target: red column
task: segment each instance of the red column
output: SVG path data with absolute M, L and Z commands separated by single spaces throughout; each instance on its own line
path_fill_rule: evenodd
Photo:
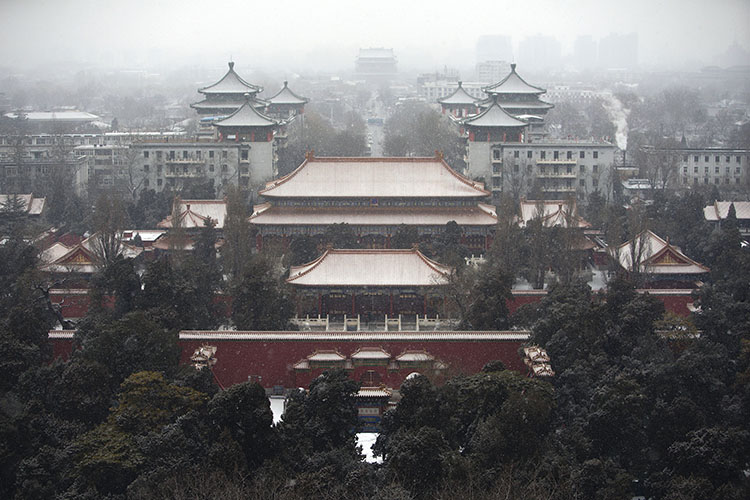
M 319 290 L 318 292 L 318 314 L 319 316 L 322 315 L 322 294 Z
M 389 232 L 386 237 L 386 248 L 389 249 L 391 248 L 391 235 Z
M 393 293 L 391 290 L 390 294 L 389 307 L 389 316 L 391 316 L 394 314 L 393 310 Z
M 427 297 L 426 293 L 423 297 L 423 314 L 426 318 L 427 304 Z

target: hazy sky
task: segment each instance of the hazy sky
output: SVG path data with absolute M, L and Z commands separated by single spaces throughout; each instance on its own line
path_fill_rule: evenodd
M 512 35 L 515 44 L 528 35 L 540 34 L 553 35 L 562 41 L 564 54 L 578 35 L 593 35 L 595 40 L 609 33 L 639 33 L 639 61 L 645 65 L 669 62 L 679 65 L 687 61 L 706 61 L 735 41 L 750 50 L 750 0 L 544 0 L 478 1 L 442 0 L 420 1 L 395 0 L 347 1 L 319 0 L 279 0 L 262 2 L 250 0 L 0 0 L 0 66 L 26 67 L 64 60 L 135 67 L 171 61 L 177 64 L 195 63 L 204 64 L 217 60 L 248 58 L 260 69 L 297 68 L 302 72 L 312 67 L 351 69 L 358 47 L 394 47 L 402 65 L 439 66 L 443 64 L 473 66 L 476 40 L 482 34 Z

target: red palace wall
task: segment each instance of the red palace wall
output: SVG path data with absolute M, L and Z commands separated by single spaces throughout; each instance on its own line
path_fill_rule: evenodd
M 202 345 L 217 346 L 213 371 L 221 385 L 225 387 L 251 379 L 258 381 L 267 389 L 275 386 L 292 387 L 305 387 L 326 368 L 318 368 L 302 371 L 293 369 L 294 364 L 317 351 L 336 351 L 348 358 L 359 348 L 381 348 L 395 358 L 407 350 L 425 351 L 449 366 L 445 370 L 435 371 L 432 367 L 401 364 L 398 370 L 389 369 L 386 363 L 370 363 L 364 366 L 354 366 L 351 377 L 359 382 L 369 369 L 376 372 L 379 382 L 396 389 L 409 374 L 416 371 L 437 378 L 476 373 L 489 361 L 500 360 L 510 369 L 525 372 L 526 368 L 517 352 L 527 338 L 527 334 L 520 332 L 509 332 L 508 338 L 501 340 L 489 338 L 493 332 L 474 332 L 473 336 L 486 335 L 489 339 L 430 339 L 418 333 L 393 334 L 394 340 L 385 339 L 387 334 L 379 332 L 370 337 L 365 333 L 348 335 L 344 332 L 319 332 L 316 336 L 343 337 L 329 340 L 309 339 L 307 332 L 269 332 L 287 336 L 299 336 L 299 340 L 273 340 L 267 339 L 249 340 L 243 337 L 243 332 L 230 333 L 239 339 L 222 339 L 206 337 L 186 340 L 185 334 L 197 334 L 201 332 L 182 332 L 180 342 L 182 349 L 181 363 L 190 363 L 190 356 Z M 439 332 L 443 338 L 457 335 L 453 332 Z M 458 335 L 472 332 L 459 332 Z M 408 335 L 414 339 L 405 339 Z

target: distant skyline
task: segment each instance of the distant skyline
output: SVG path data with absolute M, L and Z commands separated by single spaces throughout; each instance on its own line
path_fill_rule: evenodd
M 118 67 L 147 68 L 159 65 L 221 65 L 231 57 L 261 70 L 304 71 L 344 71 L 353 69 L 354 59 L 359 47 L 386 47 L 395 49 L 401 68 L 428 70 L 446 65 L 463 68 L 475 65 L 476 43 L 480 35 L 503 35 L 511 37 L 515 59 L 523 39 L 537 34 L 558 39 L 563 56 L 573 54 L 576 38 L 589 35 L 597 42 L 611 33 L 621 34 L 638 33 L 638 61 L 643 67 L 712 64 L 712 59 L 735 42 L 750 51 L 750 0 L 633 0 L 629 2 L 535 0 L 531 9 L 528 2 L 500 1 L 463 3 L 452 0 L 434 0 L 428 3 L 387 0 L 368 2 L 320 0 L 315 2 L 291 0 L 268 3 L 228 0 L 218 3 L 189 0 L 132 0 L 126 3 L 97 0 L 0 0 L 0 66 L 23 69 L 63 62 Z

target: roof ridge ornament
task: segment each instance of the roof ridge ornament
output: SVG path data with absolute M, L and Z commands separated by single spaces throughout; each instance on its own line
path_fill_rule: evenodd
M 233 61 L 229 61 L 228 64 L 230 71 L 234 71 L 233 70 L 235 63 Z

